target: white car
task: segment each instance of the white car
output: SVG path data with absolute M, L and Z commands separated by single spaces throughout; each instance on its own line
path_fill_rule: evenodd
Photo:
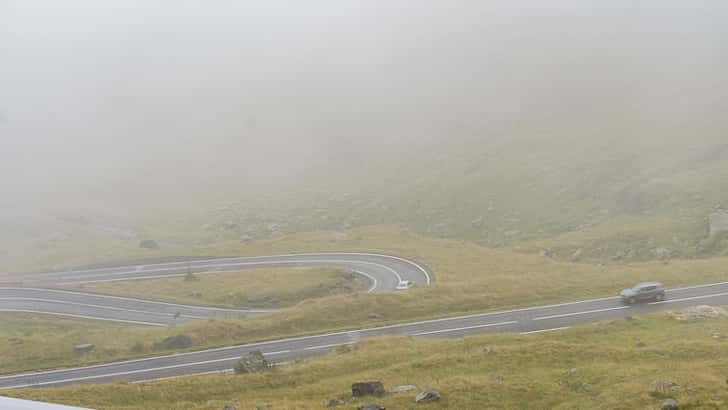
M 412 281 L 408 280 L 404 280 L 399 282 L 395 289 L 398 290 L 406 290 L 411 288 L 415 286 L 415 283 Z

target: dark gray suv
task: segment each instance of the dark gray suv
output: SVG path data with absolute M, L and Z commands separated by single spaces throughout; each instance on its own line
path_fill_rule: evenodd
M 633 288 L 621 290 L 620 294 L 622 301 L 629 304 L 633 304 L 642 301 L 661 301 L 665 299 L 665 290 L 662 284 L 658 282 L 644 282 L 636 285 Z

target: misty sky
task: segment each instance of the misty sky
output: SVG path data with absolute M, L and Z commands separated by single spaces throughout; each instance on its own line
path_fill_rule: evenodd
M 431 140 L 444 143 L 463 135 L 497 139 L 486 132 L 504 124 L 525 123 L 536 129 L 556 123 L 587 127 L 595 124 L 626 123 L 645 131 L 707 119 L 726 110 L 728 59 L 728 7 L 724 1 L 459 1 L 431 0 L 391 1 L 322 0 L 175 1 L 129 0 L 0 0 L 0 182 L 7 197 L 67 191 L 80 192 L 96 185 L 110 183 L 166 186 L 194 175 L 201 182 L 220 176 L 241 176 L 241 183 L 296 176 L 337 156 L 361 156 Z

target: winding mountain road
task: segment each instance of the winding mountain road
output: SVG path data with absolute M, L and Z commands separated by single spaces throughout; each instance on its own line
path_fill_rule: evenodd
M 0 312 L 17 312 L 40 313 L 157 326 L 165 326 L 190 320 L 201 319 L 217 316 L 249 316 L 270 313 L 269 309 L 231 309 L 178 304 L 90 293 L 39 288 L 56 285 L 132 280 L 136 279 L 183 276 L 189 273 L 232 271 L 266 267 L 336 267 L 348 270 L 366 277 L 370 284 L 369 292 L 383 292 L 393 290 L 401 280 L 410 280 L 422 286 L 429 285 L 432 280 L 431 272 L 415 262 L 394 256 L 366 253 L 311 253 L 256 257 L 214 258 L 150 264 L 131 265 L 9 276 L 0 279 Z
M 722 282 L 667 290 L 667 300 L 630 306 L 623 304 L 618 297 L 609 297 L 558 304 L 391 325 L 310 336 L 298 337 L 134 360 L 115 362 L 91 366 L 0 376 L 0 389 L 40 386 L 50 386 L 89 382 L 107 382 L 119 379 L 139 381 L 230 370 L 242 354 L 259 349 L 272 363 L 284 363 L 322 353 L 343 345 L 354 344 L 365 338 L 389 335 L 421 337 L 459 337 L 490 332 L 517 332 L 528 338 L 530 334 L 563 330 L 573 325 L 700 304 L 728 305 L 728 282 Z M 237 269 L 244 263 L 278 263 L 346 266 L 357 269 L 366 268 L 366 275 L 372 275 L 373 291 L 385 291 L 399 279 L 414 280 L 423 285 L 431 282 L 430 273 L 418 264 L 393 256 L 349 253 L 345 254 L 324 254 L 290 255 L 261 258 L 238 258 L 198 261 L 196 268 L 207 269 L 209 264 Z M 145 267 L 141 272 L 132 272 L 127 268 L 107 268 L 109 277 L 166 272 L 171 275 L 188 268 L 173 263 Z M 86 273 L 76 272 L 69 277 L 73 280 L 107 277 L 96 269 Z M 137 318 L 130 313 L 125 319 Z

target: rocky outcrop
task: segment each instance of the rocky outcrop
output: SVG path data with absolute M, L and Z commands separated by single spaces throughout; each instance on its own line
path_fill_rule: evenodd
M 357 397 L 367 396 L 368 395 L 381 396 L 385 394 L 385 390 L 382 381 L 369 381 L 367 382 L 359 382 L 352 384 L 351 388 L 352 392 L 352 396 Z
M 654 397 L 660 397 L 658 398 L 668 397 L 672 395 L 673 390 L 676 390 L 679 386 L 675 383 L 671 381 L 667 380 L 658 380 L 653 382 L 651 388 L 650 394 Z
M 270 364 L 265 358 L 261 351 L 257 350 L 254 350 L 242 356 L 241 358 L 235 366 L 234 371 L 239 374 L 244 373 L 255 373 L 260 372 L 266 370 L 270 368 Z

